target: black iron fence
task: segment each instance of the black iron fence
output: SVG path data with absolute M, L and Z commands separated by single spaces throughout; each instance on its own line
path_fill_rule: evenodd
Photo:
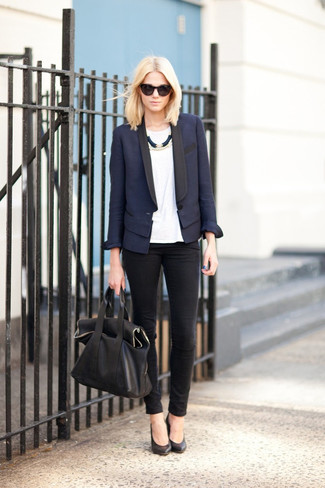
M 112 130 L 124 120 L 124 98 L 115 96 L 124 92 L 128 80 L 92 73 L 74 72 L 74 10 L 63 10 L 62 69 L 43 67 L 41 61 L 32 67 L 30 50 L 26 50 L 23 64 L 17 64 L 17 55 L 0 62 L 0 77 L 6 87 L 6 95 L 1 90 L 0 111 L 4 133 L 1 168 L 8 170 L 0 176 L 0 211 L 6 226 L 6 239 L 0 243 L 5 251 L 3 274 L 5 286 L 0 309 L 0 353 L 4 360 L 0 365 L 0 458 L 10 459 L 15 452 L 23 453 L 30 447 L 36 448 L 45 441 L 50 443 L 54 437 L 69 439 L 72 426 L 75 431 L 142 403 L 115 397 L 110 394 L 83 387 L 70 379 L 70 368 L 79 355 L 79 346 L 71 340 L 80 315 L 93 316 L 106 288 L 107 257 L 100 245 L 106 235 L 108 200 L 108 159 Z M 197 346 L 194 379 L 210 377 L 213 370 L 216 293 L 215 280 L 201 276 L 197 328 Z M 208 133 L 212 178 L 215 183 L 216 161 L 217 46 L 211 45 L 211 90 L 202 90 L 198 87 L 183 89 L 183 111 L 201 115 Z M 160 379 L 163 391 L 169 391 L 169 323 L 164 282 L 161 277 L 159 289 L 158 344 Z

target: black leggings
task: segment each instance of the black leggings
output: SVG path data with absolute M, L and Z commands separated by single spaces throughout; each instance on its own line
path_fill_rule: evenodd
M 172 244 L 151 244 L 148 254 L 140 254 L 123 249 L 123 262 L 130 286 L 134 313 L 133 318 L 134 323 L 143 327 L 147 334 L 151 345 L 148 356 L 148 373 L 153 386 L 151 393 L 144 398 L 146 406 L 146 413 L 153 414 L 162 412 L 161 394 L 158 381 L 158 371 L 156 345 L 157 290 L 161 266 L 163 267 L 169 297 L 171 324 L 171 332 L 172 344 L 170 356 L 171 386 L 170 391 L 169 412 L 177 416 L 184 416 L 186 412 L 191 381 L 195 350 L 196 328 L 198 293 L 200 266 L 200 254 L 198 241 L 187 244 L 180 242 Z

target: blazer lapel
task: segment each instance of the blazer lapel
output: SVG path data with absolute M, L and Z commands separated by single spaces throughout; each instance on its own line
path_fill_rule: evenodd
M 180 202 L 187 194 L 187 177 L 185 159 L 183 143 L 181 132 L 179 125 L 171 126 L 173 146 L 174 165 L 175 179 L 176 203 Z
M 144 119 L 143 117 L 142 124 L 138 126 L 138 131 L 141 151 L 146 177 L 150 195 L 157 208 L 158 208 L 155 191 L 154 184 L 152 168 L 149 148 L 148 144 L 146 131 Z
M 176 202 L 180 202 L 186 195 L 187 191 L 187 177 L 185 159 L 182 137 L 179 125 L 171 126 L 174 163 L 175 182 Z M 157 207 L 157 203 L 154 185 L 153 175 L 150 154 L 148 144 L 144 118 L 143 119 L 141 125 L 138 126 L 138 130 L 140 146 L 147 182 L 151 198 Z

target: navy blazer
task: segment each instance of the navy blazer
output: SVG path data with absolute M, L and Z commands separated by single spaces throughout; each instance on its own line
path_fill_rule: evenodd
M 137 130 L 132 130 L 128 124 L 121 125 L 114 130 L 111 151 L 110 165 L 111 185 L 108 237 L 103 245 L 104 249 L 123 248 L 136 252 L 146 254 L 149 248 L 153 213 L 158 209 L 157 204 L 149 149 L 144 120 Z M 171 126 L 174 163 L 176 202 L 181 231 L 185 243 L 196 241 L 207 231 L 213 232 L 216 237 L 222 237 L 223 233 L 216 221 L 216 213 L 211 181 L 209 164 L 205 134 L 202 122 L 199 117 L 188 114 L 180 114 L 177 125 Z

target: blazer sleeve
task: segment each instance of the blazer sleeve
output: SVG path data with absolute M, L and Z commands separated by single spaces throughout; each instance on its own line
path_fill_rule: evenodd
M 211 178 L 209 161 L 206 138 L 204 128 L 202 121 L 199 117 L 196 117 L 197 125 L 196 125 L 198 152 L 198 163 L 199 195 L 199 201 L 201 217 L 201 232 L 204 236 L 205 232 L 213 232 L 217 238 L 223 237 L 223 231 L 217 223 L 215 201 L 214 199 Z
M 125 196 L 125 166 L 122 141 L 118 128 L 113 131 L 113 137 L 111 149 L 110 166 L 110 176 L 111 182 L 109 212 L 109 220 L 107 240 L 103 243 L 103 248 L 107 250 L 117 247 L 122 248 L 124 229 Z

